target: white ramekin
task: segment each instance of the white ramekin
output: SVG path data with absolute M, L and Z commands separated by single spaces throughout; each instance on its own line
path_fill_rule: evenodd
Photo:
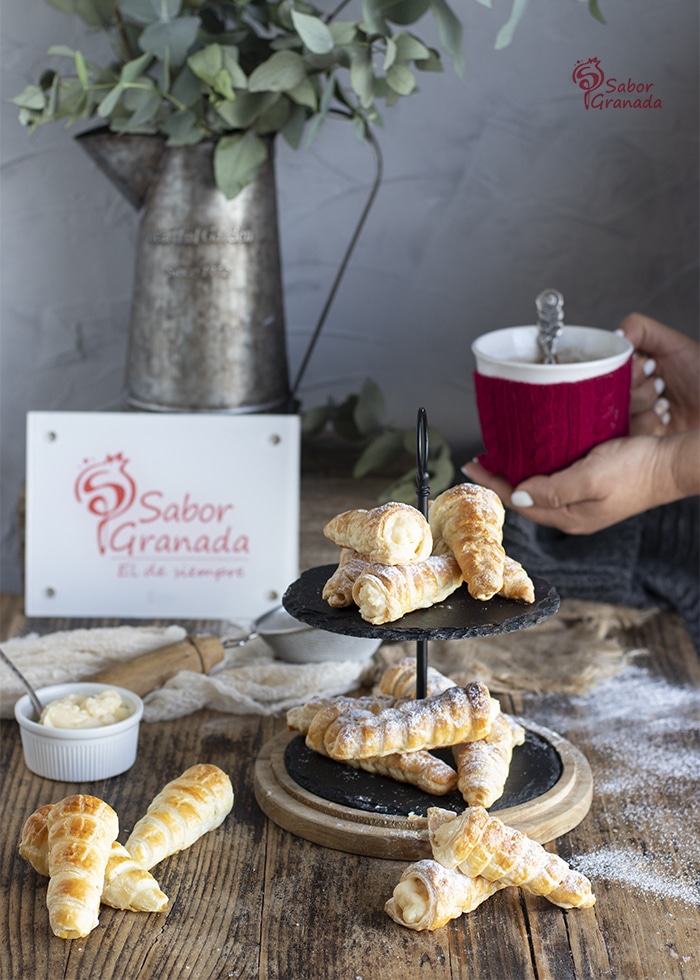
M 129 769 L 136 759 L 140 721 L 143 713 L 143 703 L 140 697 L 128 690 L 114 685 L 86 682 L 74 682 L 41 688 L 36 692 L 42 705 L 70 694 L 95 695 L 109 689 L 117 690 L 124 701 L 133 708 L 132 714 L 122 721 L 110 725 L 93 728 L 65 729 L 45 726 L 34 720 L 35 711 L 28 695 L 23 696 L 15 705 L 14 713 L 19 726 L 25 761 L 28 768 L 37 775 L 50 779 L 67 782 L 81 782 L 94 781 L 117 775 Z
M 577 382 L 608 374 L 618 369 L 632 356 L 633 346 L 626 338 L 613 332 L 591 327 L 566 325 L 557 343 L 557 351 L 565 357 L 575 357 L 575 361 L 551 365 L 541 363 L 541 351 L 538 345 L 538 328 L 532 324 L 503 328 L 480 336 L 471 345 L 478 372 L 482 375 L 531 384 L 553 384 Z

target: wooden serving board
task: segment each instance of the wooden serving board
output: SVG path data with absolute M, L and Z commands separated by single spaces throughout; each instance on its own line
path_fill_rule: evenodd
M 344 805 L 310 791 L 290 776 L 286 762 L 287 746 L 298 734 L 283 731 L 263 746 L 255 765 L 255 795 L 260 808 L 276 824 L 302 838 L 338 850 L 378 858 L 416 860 L 431 856 L 426 816 L 414 813 L 393 814 Z M 560 773 L 552 786 L 543 793 L 516 805 L 492 810 L 504 823 L 521 831 L 541 843 L 546 843 L 568 832 L 580 823 L 589 810 L 592 797 L 592 775 L 587 761 L 581 752 L 555 732 L 519 718 L 525 729 L 547 743 L 560 761 Z M 440 798 L 425 795 L 429 805 L 450 807 Z M 364 798 L 363 806 L 373 805 Z

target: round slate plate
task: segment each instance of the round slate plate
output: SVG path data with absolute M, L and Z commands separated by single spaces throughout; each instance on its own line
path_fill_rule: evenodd
M 294 617 L 310 626 L 331 632 L 349 635 L 405 641 L 431 639 L 444 640 L 468 637 L 479 637 L 525 629 L 551 617 L 559 608 L 560 598 L 553 586 L 541 579 L 533 578 L 535 589 L 535 603 L 527 604 L 497 596 L 486 602 L 473 599 L 464 584 L 446 600 L 427 609 L 417 610 L 392 623 L 376 626 L 363 621 L 356 606 L 334 610 L 322 597 L 322 590 L 326 582 L 336 569 L 337 565 L 322 565 L 305 571 L 286 591 L 282 600 L 284 608 Z
M 256 761 L 254 784 L 256 800 L 265 814 L 276 824 L 302 838 L 327 847 L 378 858 L 413 860 L 431 856 L 426 810 L 433 806 L 462 812 L 467 804 L 459 797 L 433 797 L 399 783 L 392 787 L 390 780 L 348 767 L 346 777 L 336 776 L 326 785 L 326 775 L 303 758 L 299 734 L 284 730 L 263 746 Z M 544 844 L 573 829 L 588 813 L 592 797 L 592 775 L 586 759 L 573 745 L 551 730 L 518 718 L 526 731 L 526 743 L 516 748 L 505 795 L 491 808 L 503 822 Z M 306 771 L 291 776 L 287 765 Z M 302 781 L 315 785 L 316 792 L 302 785 Z M 330 798 L 337 795 L 346 803 Z M 296 745 L 287 751 L 293 741 Z

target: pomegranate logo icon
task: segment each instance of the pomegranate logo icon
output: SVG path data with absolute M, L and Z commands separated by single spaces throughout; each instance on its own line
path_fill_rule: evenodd
M 98 548 L 101 555 L 106 551 L 106 527 L 109 521 L 122 514 L 130 508 L 136 497 L 136 483 L 126 470 L 129 460 L 124 458 L 120 452 L 114 455 L 107 455 L 104 460 L 98 463 L 88 463 L 77 477 L 74 488 L 75 497 L 80 503 L 85 503 L 89 512 L 99 518 L 97 533 Z
M 594 57 L 585 62 L 581 61 L 577 61 L 572 74 L 572 78 L 575 83 L 584 93 L 584 103 L 587 110 L 590 106 L 591 94 L 601 87 L 605 79 L 604 71 L 601 69 L 599 59 Z

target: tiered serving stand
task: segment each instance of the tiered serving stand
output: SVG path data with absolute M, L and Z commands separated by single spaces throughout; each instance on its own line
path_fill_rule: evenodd
M 255 764 L 255 794 L 260 807 L 273 822 L 303 838 L 333 848 L 375 857 L 412 860 L 431 856 L 426 815 L 429 807 L 436 806 L 461 812 L 467 806 L 459 793 L 437 797 L 402 783 L 336 762 L 307 749 L 303 735 L 283 731 L 264 746 Z M 415 611 L 386 626 L 374 626 L 362 620 L 356 608 L 333 609 L 322 597 L 323 586 L 337 566 L 324 564 L 304 572 L 283 596 L 283 606 L 292 616 L 313 627 L 337 633 L 396 641 L 416 641 L 418 699 L 426 693 L 429 641 L 486 636 L 526 629 L 553 616 L 560 606 L 556 590 L 544 580 L 533 578 L 536 602 L 527 605 L 497 596 L 485 603 L 471 598 L 464 584 L 445 601 L 428 609 Z M 587 760 L 574 746 L 554 732 L 519 717 L 526 732 L 525 743 L 515 747 L 504 794 L 490 809 L 504 822 L 544 844 L 576 827 L 587 813 L 592 799 L 592 776 Z M 417 506 L 427 517 L 428 499 L 428 429 L 425 409 L 419 409 L 417 427 Z M 434 751 L 450 762 L 451 752 Z

